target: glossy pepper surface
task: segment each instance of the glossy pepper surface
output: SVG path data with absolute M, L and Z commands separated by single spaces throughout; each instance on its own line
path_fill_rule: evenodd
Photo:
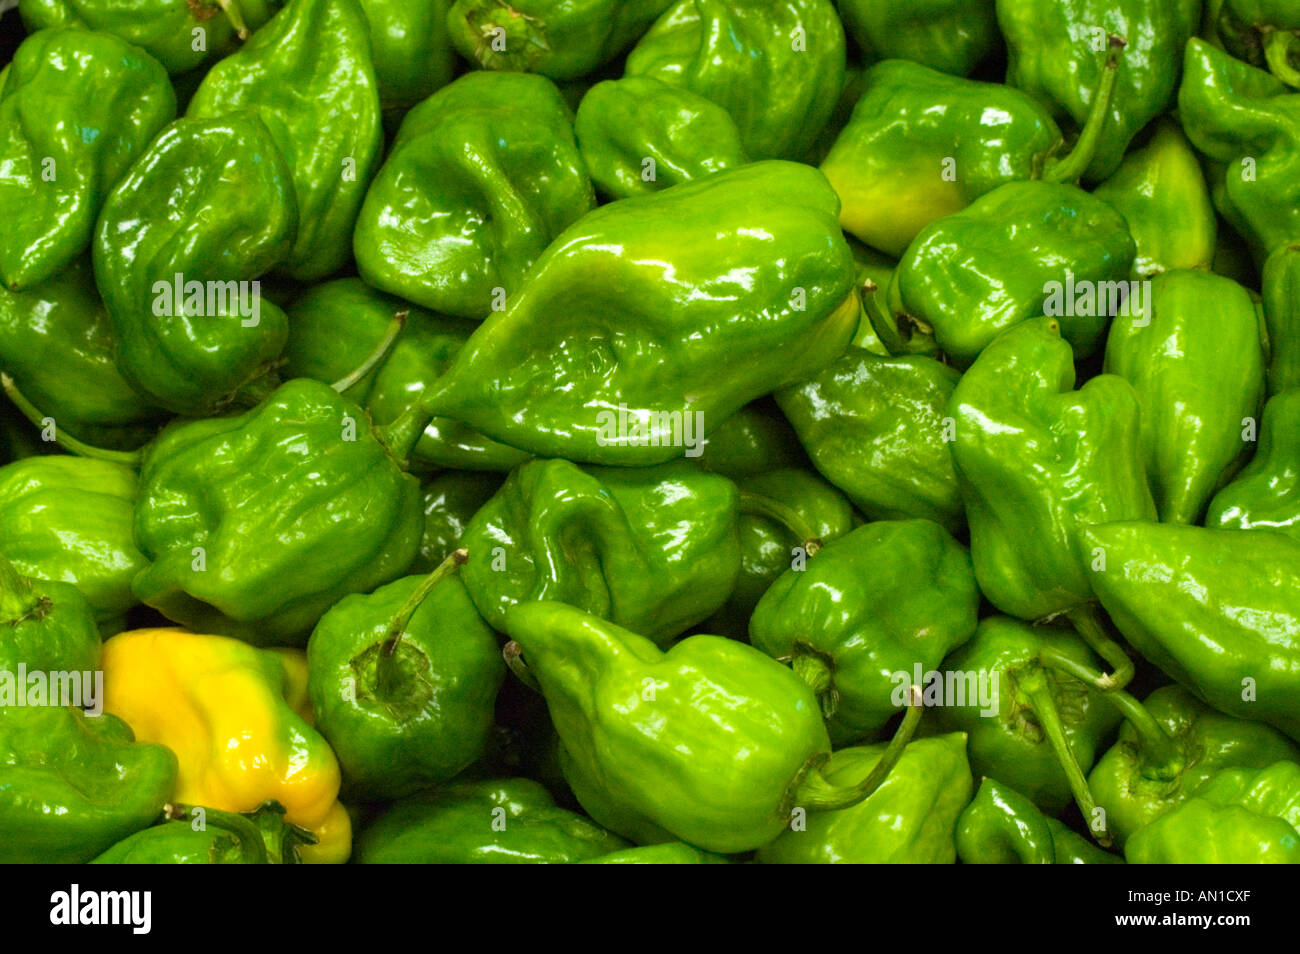
M 721 856 L 700 850 L 683 842 L 668 842 L 660 844 L 643 846 L 616 851 L 609 854 L 582 860 L 579 864 L 709 864 L 728 863 L 727 859 Z
M 1123 860 L 1099 849 L 1054 818 L 1044 815 L 1033 802 L 1009 786 L 987 777 L 982 780 L 974 797 L 956 821 L 955 838 L 958 857 L 965 864 L 1121 864 Z
M 107 192 L 163 126 L 175 117 L 175 95 L 163 68 L 144 51 L 112 35 L 72 27 L 36 32 L 20 45 L 0 87 L 0 159 L 5 167 L 0 179 L 0 215 L 7 224 L 0 242 L 0 278 L 10 289 L 24 289 L 51 278 L 89 248 L 95 221 Z
M 268 803 L 249 815 L 181 805 L 167 805 L 163 823 L 143 830 L 121 841 L 91 861 L 93 864 L 298 864 L 300 846 L 311 844 L 316 836 L 283 821 L 284 808 L 276 803 Z
M 30 672 L 53 673 L 93 673 L 99 662 L 100 638 L 89 604 L 76 587 L 64 583 L 28 578 L 18 573 L 6 557 L 0 552 L 0 675 L 11 683 L 0 694 L 0 705 L 10 705 L 16 700 L 4 698 L 16 692 L 20 665 Z
M 1254 456 L 1233 481 L 1219 491 L 1211 501 L 1205 523 L 1208 528 L 1276 530 L 1300 537 L 1300 388 L 1276 394 L 1266 405 L 1259 431 L 1259 442 Z
M 372 57 L 381 105 L 386 117 L 393 115 L 398 121 L 405 111 L 450 81 L 455 61 L 446 22 L 449 0 L 358 0 L 368 22 Z
M 318 842 L 302 850 L 305 862 L 338 863 L 346 861 L 352 844 L 348 814 L 337 800 L 340 781 L 338 764 L 326 741 L 311 727 L 307 687 L 307 663 L 301 652 L 290 650 L 259 650 L 235 639 L 168 629 L 122 632 L 105 643 L 102 657 L 105 691 L 104 709 L 124 720 L 141 740 L 160 743 L 175 753 L 180 765 L 174 796 L 180 802 L 235 812 L 250 812 L 271 798 L 285 806 L 285 821 L 312 831 Z
M 840 0 L 837 7 L 846 31 L 867 60 L 895 59 L 912 61 L 943 72 L 961 76 L 967 75 L 999 44 L 994 0 L 925 0 L 921 2 L 857 0 Z
M 472 518 L 501 489 L 502 479 L 498 474 L 446 471 L 434 477 L 421 488 L 424 514 L 424 527 L 418 555 L 408 570 L 414 573 L 430 573 L 458 547 Z
M 1300 242 L 1280 245 L 1266 260 L 1262 270 L 1262 291 L 1264 315 L 1269 341 L 1268 381 L 1270 394 L 1277 394 L 1289 389 L 1300 388 Z
M 1265 68 L 1292 87 L 1300 87 L 1300 75 L 1297 71 L 1295 61 L 1300 30 L 1300 6 L 1293 0 L 1217 0 L 1207 4 L 1205 36 L 1217 40 L 1236 57 L 1247 61 L 1260 68 Z
M 807 466 L 808 460 L 790 423 L 773 402 L 764 399 L 745 406 L 718 425 L 708 429 L 699 463 L 706 468 L 734 480 L 787 468 Z

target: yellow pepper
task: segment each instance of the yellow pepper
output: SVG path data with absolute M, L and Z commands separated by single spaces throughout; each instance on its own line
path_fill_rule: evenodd
M 284 805 L 286 821 L 314 832 L 319 842 L 301 850 L 304 863 L 343 863 L 351 853 L 351 824 L 345 809 L 338 801 L 340 771 L 333 751 L 313 727 L 307 691 L 307 667 L 304 652 L 287 649 L 259 649 L 234 638 L 193 633 L 182 629 L 143 629 L 120 633 L 103 645 L 104 708 L 129 723 L 138 740 L 164 744 L 176 754 L 180 765 L 174 798 L 178 802 L 237 812 L 252 811 L 270 798 Z

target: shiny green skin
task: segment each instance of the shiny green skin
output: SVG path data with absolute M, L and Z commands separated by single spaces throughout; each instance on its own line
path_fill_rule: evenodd
M 961 375 L 946 365 L 922 355 L 882 356 L 852 345 L 841 357 L 805 381 L 777 393 L 776 398 L 814 464 L 825 478 L 844 492 L 869 519 L 925 518 L 940 523 L 952 532 L 959 532 L 966 522 L 950 451 L 946 423 L 949 401 Z
M 1127 279 L 1137 249 L 1122 216 L 1106 203 L 1073 186 L 1033 181 L 1008 183 L 979 198 L 966 209 L 932 223 L 918 234 L 900 261 L 889 292 L 889 307 L 933 327 L 936 343 L 960 367 L 968 366 L 999 333 L 1055 307 L 1054 297 L 1063 297 L 1068 275 L 1073 274 L 1076 289 L 1093 286 L 1100 292 Z M 1094 307 L 1067 307 L 1063 311 L 1103 312 L 1099 314 L 1062 314 L 1058 322 L 1079 359 L 1091 355 L 1102 343 L 1108 319 L 1104 302 L 1094 302 Z M 1052 283 L 1063 289 L 1053 297 Z
M 96 217 L 108 192 L 154 136 L 176 114 L 175 96 L 165 70 L 142 50 L 111 35 L 73 28 L 59 28 L 33 34 L 18 47 L 0 91 L 0 217 L 7 224 L 0 236 L 0 280 L 11 289 L 25 289 L 50 279 L 89 248 Z
M 448 471 L 436 476 L 422 487 L 424 526 L 419 553 L 409 569 L 411 573 L 429 573 L 457 548 L 472 518 L 500 489 L 503 479 L 497 474 Z
M 942 72 L 962 76 L 969 74 L 1000 43 L 993 0 L 838 0 L 837 7 L 848 35 L 854 40 L 868 62 L 883 59 L 909 60 Z
M 379 367 L 348 389 L 348 395 L 366 407 L 376 425 L 393 422 L 444 373 L 475 327 L 472 322 L 434 314 L 372 288 L 358 278 L 344 278 L 312 286 L 289 307 L 289 337 L 284 351 L 285 377 L 310 377 L 328 384 L 343 379 L 365 362 L 386 335 L 396 314 L 404 311 L 408 317 L 396 343 Z M 506 471 L 530 458 L 526 452 L 494 442 L 455 420 L 438 417 L 427 426 L 412 455 L 413 465 Z
M 736 124 L 722 107 L 692 92 L 648 76 L 633 76 L 597 83 L 583 97 L 575 118 L 575 135 L 595 187 L 610 200 L 645 194 L 748 162 Z
M 380 658 L 394 620 L 425 579 L 421 576 L 406 576 L 367 595 L 353 594 L 336 603 L 317 625 L 307 645 L 308 685 L 316 725 L 339 759 L 346 792 L 372 800 L 398 799 L 453 777 L 483 755 L 493 722 L 495 697 L 506 672 L 495 636 L 477 613 L 458 577 L 442 579 L 420 604 L 407 625 L 392 661 L 395 669 L 387 681 L 380 673 Z
M 278 268 L 294 279 L 310 283 L 338 270 L 351 256 L 353 227 L 368 185 L 379 164 L 383 141 L 378 90 L 365 15 L 356 0 L 292 0 L 239 51 L 212 66 L 187 107 L 187 117 L 217 119 L 244 110 L 260 117 L 289 167 L 296 198 L 298 225 L 292 248 Z
M 794 565 L 804 565 L 808 558 L 806 546 L 809 542 L 771 516 L 748 510 L 742 498 L 738 529 L 741 557 L 740 571 L 731 594 L 721 608 L 704 622 L 703 629 L 710 633 L 741 639 L 747 638 L 750 618 L 758 602 L 773 583 Z M 783 504 L 795 511 L 817 540 L 827 544 L 849 533 L 856 523 L 853 509 L 846 497 L 815 474 L 803 469 L 782 469 L 742 479 L 738 483 L 741 491 Z
M 145 50 L 172 74 L 184 73 L 228 52 L 237 45 L 236 30 L 230 17 L 224 14 L 218 0 L 138 0 L 129 4 L 105 0 L 20 0 L 19 11 L 29 32 L 66 24 L 113 34 Z M 278 0 L 233 0 L 229 3 L 250 30 L 255 30 L 268 20 L 279 4 Z
M 14 681 L 12 688 L 17 689 L 18 667 L 23 664 L 28 672 L 57 673 L 88 673 L 98 668 L 101 642 L 90 605 L 72 584 L 27 578 L 19 574 L 4 555 L 0 553 L 0 671 Z
M 1066 826 L 1056 819 L 1048 817 L 1047 821 L 1053 835 L 1053 845 L 1056 864 L 1121 864 L 1125 863 L 1123 858 L 1100 849 L 1096 844 Z
M 586 215 L 551 244 L 504 311 L 491 315 L 475 332 L 431 398 L 434 412 L 461 420 L 497 440 L 537 453 L 582 462 L 644 466 L 681 456 L 684 450 L 664 422 L 668 415 L 702 413 L 705 433 L 750 401 L 815 372 L 844 350 L 857 325 L 857 310 L 850 294 L 854 279 L 852 256 L 834 219 L 838 201 L 820 173 L 804 165 L 775 161 L 755 163 L 645 196 L 613 202 Z M 608 423 L 623 405 L 629 418 L 647 420 L 648 443 L 637 433 L 608 435 Z
M 1075 369 L 1069 345 L 1060 336 L 1055 319 L 1039 318 L 1013 327 L 995 340 L 957 384 L 949 411 L 957 426 L 952 451 L 970 526 L 972 556 L 981 591 L 1003 613 L 1034 622 L 1082 607 L 1094 599 L 1086 570 L 1092 556 L 1081 548 L 1080 538 L 1090 524 L 1129 519 L 1155 519 L 1155 509 L 1140 456 L 1139 399 L 1131 385 L 1115 375 L 1098 375 L 1075 392 Z
M 148 441 L 163 415 L 125 381 L 115 363 L 116 344 L 110 321 L 97 292 L 88 262 L 78 261 L 53 278 L 24 292 L 12 292 L 0 286 L 0 368 L 10 375 L 23 395 L 43 414 L 56 421 L 56 428 L 97 447 L 131 449 Z
M 964 706 L 951 701 L 933 711 L 934 721 L 949 730 L 962 730 L 969 734 L 969 756 L 974 773 L 999 779 L 1049 814 L 1059 814 L 1073 799 L 1069 782 L 1047 737 L 1032 698 L 1020 686 L 1025 677 L 1038 670 L 1038 655 L 1045 649 L 1085 666 L 1094 667 L 1099 663 L 1086 645 L 1070 630 L 1054 626 L 1032 626 L 1020 620 L 994 615 L 982 620 L 973 638 L 946 659 L 943 670 L 988 674 L 994 685 L 996 712 L 987 717 L 977 698 L 969 698 Z M 1101 746 L 1121 719 L 1114 707 L 1102 699 L 1099 691 L 1064 673 L 1049 669 L 1041 672 L 1074 756 L 1084 773 L 1092 767 Z
M 236 636 L 256 645 L 300 645 L 326 610 L 349 593 L 366 592 L 403 574 L 417 553 L 423 525 L 418 480 L 402 470 L 367 422 L 362 407 L 322 383 L 298 378 L 279 387 L 264 403 L 242 415 L 173 423 L 161 432 L 143 462 L 134 528 L 136 539 L 150 563 L 136 577 L 131 588 L 139 600 L 199 632 Z M 194 548 L 203 548 L 203 569 L 198 569 Z
M 517 605 L 508 612 L 506 627 L 545 696 L 550 715 L 571 762 L 600 795 L 595 801 L 585 797 L 581 782 L 574 792 L 596 821 L 624 834 L 628 817 L 650 824 L 702 849 L 727 854 L 751 850 L 774 839 L 789 822 L 798 783 L 805 771 L 830 753 L 830 746 L 813 693 L 788 669 L 752 647 L 733 640 L 707 635 L 688 636 L 664 654 L 648 639 L 562 603 L 540 602 Z M 601 807 L 618 806 L 617 818 L 602 817 Z
M 0 706 L 0 768 L 5 778 L 0 790 L 0 863 L 80 863 L 89 861 L 118 841 L 148 826 L 158 817 L 171 796 L 177 772 L 177 759 L 168 748 L 153 744 L 137 744 L 127 723 L 107 713 L 88 718 L 78 709 L 56 706 Z
M 844 31 L 831 0 L 679 0 L 658 19 L 627 57 L 625 76 L 652 76 L 716 102 L 735 119 L 746 154 L 755 159 L 801 159 L 831 116 L 844 81 L 845 63 Z
M 614 58 L 641 35 L 668 6 L 670 0 L 484 0 L 455 0 L 447 16 L 447 26 L 452 44 L 462 56 L 482 69 L 540 73 L 556 81 L 579 78 Z
M 502 307 L 503 296 L 518 292 L 526 273 L 550 242 L 596 203 L 573 133 L 572 116 L 554 84 L 537 75 L 482 71 L 467 73 L 407 113 L 393 147 L 366 194 L 353 237 L 359 274 L 371 285 L 436 311 L 479 320 Z
M 118 341 L 118 365 L 124 377 L 140 392 L 177 414 L 212 414 L 245 385 L 265 375 L 287 340 L 287 318 L 275 304 L 261 299 L 257 319 L 241 317 L 233 302 L 213 302 L 220 314 L 199 314 L 185 302 L 177 315 L 155 313 L 178 310 L 172 300 L 175 274 L 185 281 L 224 283 L 255 279 L 285 258 L 293 243 L 298 220 L 291 175 L 267 127 L 254 114 L 246 113 L 218 119 L 179 119 L 165 129 L 109 195 L 99 220 L 94 245 L 94 273 Z
M 483 619 L 496 629 L 504 632 L 511 606 L 532 600 L 562 600 L 664 644 L 716 611 L 731 593 L 741 566 L 741 553 L 737 527 L 737 489 L 729 479 L 704 471 L 690 461 L 677 461 L 649 468 L 583 468 L 564 460 L 540 460 L 521 465 L 469 522 L 460 540 L 470 555 L 460 574 Z
M 904 689 L 912 683 L 918 663 L 923 673 L 935 669 L 947 654 L 975 634 L 980 598 L 968 553 L 942 527 L 928 520 L 870 522 L 827 546 L 802 569 L 791 568 L 772 585 L 753 612 L 749 630 L 751 644 L 774 658 L 811 656 L 822 660 L 830 670 L 830 695 L 834 702 L 833 715 L 826 721 L 836 743 L 860 739 L 882 728 L 901 709 Z
M 456 64 L 446 23 L 449 0 L 358 0 L 368 22 L 373 62 L 380 102 L 387 122 L 389 114 L 400 120 L 401 114 L 449 82 Z
M 1093 567 L 1089 582 L 1121 634 L 1146 658 L 1216 708 L 1241 718 L 1264 721 L 1300 740 L 1300 539 L 1276 531 L 1217 529 L 1127 521 L 1083 530 L 1085 545 L 1105 554 L 1105 568 Z M 1248 685 L 1254 696 L 1243 700 Z
M 852 864 L 952 864 L 956 857 L 954 832 L 957 818 L 971 798 L 974 785 L 965 752 L 965 737 L 960 732 L 910 742 L 895 767 L 877 790 L 863 802 L 845 810 L 808 814 L 805 830 L 788 830 L 758 851 L 757 860 L 771 864 L 843 863 Z M 865 779 L 884 751 L 885 743 L 845 749 L 835 752 L 821 770 L 830 781 L 844 785 Z
M 1063 134 L 1047 110 L 1030 96 L 1012 87 L 955 77 L 900 58 L 879 63 L 865 72 L 865 90 L 854 107 L 852 116 L 820 166 L 842 199 L 840 222 L 846 230 L 869 245 L 894 256 L 900 256 L 917 234 L 931 222 L 961 210 L 979 197 L 1010 181 L 1036 179 L 1064 145 Z
M 1118 864 L 1124 860 L 1099 849 L 1055 819 L 1044 815 L 1033 802 L 1009 786 L 986 776 L 982 781 L 973 799 L 956 821 L 955 838 L 958 857 L 965 864 Z
M 1186 135 L 1199 152 L 1222 167 L 1213 191 L 1216 207 L 1255 249 L 1267 254 L 1282 245 L 1300 240 L 1300 152 L 1294 144 L 1300 132 L 1300 97 L 1269 73 L 1263 72 L 1194 37 L 1187 45 L 1183 80 L 1178 99 L 1179 116 Z
M 1289 389 L 1300 388 L 1300 243 L 1281 246 L 1265 260 L 1262 273 L 1263 310 L 1269 339 L 1270 353 L 1268 372 L 1269 393 L 1275 395 Z
M 1172 739 L 1176 755 L 1171 765 L 1162 767 L 1150 753 L 1145 752 L 1130 722 L 1121 725 L 1118 740 L 1098 761 L 1087 780 L 1097 805 L 1105 811 L 1107 831 L 1121 848 L 1129 838 L 1144 827 L 1188 800 L 1210 776 L 1225 768 L 1262 768 L 1281 760 L 1296 760 L 1300 752 L 1290 740 L 1267 725 L 1235 719 L 1207 707 L 1180 686 L 1167 686 L 1152 692 L 1142 704 Z
M 179 819 L 174 806 L 169 806 L 167 821 L 136 833 L 116 844 L 90 862 L 94 864 L 251 864 L 296 863 L 296 856 L 286 861 L 271 857 L 263 832 L 256 820 L 245 815 L 205 808 L 194 810 L 203 812 L 201 816 L 186 817 L 185 811 Z
M 730 862 L 724 857 L 703 851 L 681 842 L 670 842 L 661 844 L 642 846 L 623 850 L 577 862 L 581 864 L 725 864 Z
M 1218 40 L 1234 56 L 1262 69 L 1268 68 L 1264 45 L 1274 31 L 1300 32 L 1300 5 L 1294 0 L 1216 0 L 1208 5 L 1206 37 Z M 1218 17 L 1209 22 L 1213 12 L 1218 12 Z
M 1138 249 L 1131 274 L 1134 279 L 1145 279 L 1164 272 L 1182 269 L 1209 269 L 1214 259 L 1218 227 L 1208 185 L 1197 157 L 1177 123 L 1169 118 L 1163 118 L 1146 146 L 1128 153 L 1118 171 L 1094 190 L 1095 197 L 1102 198 L 1123 215 Z
M 1205 526 L 1218 528 L 1276 530 L 1300 538 L 1300 389 L 1293 389 L 1273 396 L 1265 407 L 1255 456 L 1233 481 L 1215 495 L 1208 509 Z
M 1082 126 L 1100 81 L 1107 49 L 1107 33 L 1126 39 L 1113 95 L 1094 158 L 1084 178 L 1095 183 L 1116 173 L 1132 139 L 1148 122 L 1171 106 L 1177 88 L 1184 47 L 1200 26 L 1201 0 L 997 0 L 997 19 L 1008 49 L 1006 82 L 1035 96 L 1060 116 L 1067 116 Z
M 1231 478 L 1249 453 L 1251 444 L 1242 437 L 1246 422 L 1257 420 L 1265 392 L 1265 358 L 1261 344 L 1259 315 L 1249 292 L 1231 280 L 1208 272 L 1183 270 L 1157 275 L 1130 315 L 1117 316 L 1111 326 L 1106 347 L 1105 371 L 1122 377 L 1136 388 L 1141 409 L 1141 452 L 1161 522 L 1189 524 L 1199 522 L 1214 492 Z
M 101 624 L 120 616 L 138 603 L 131 591 L 132 580 L 148 563 L 132 537 L 132 515 L 138 481 L 133 470 L 112 462 L 62 455 L 29 457 L 0 468 L 0 540 L 9 559 L 23 576 L 73 583 L 88 601 Z
M 796 434 L 780 410 L 769 402 L 762 400 L 743 407 L 720 424 L 708 430 L 704 449 L 699 459 L 702 467 L 736 480 L 780 469 L 807 466 L 807 461 Z
M 354 847 L 354 861 L 361 864 L 450 863 L 571 863 L 599 857 L 627 848 L 627 843 L 583 816 L 556 806 L 547 790 L 531 779 L 519 778 L 450 785 L 429 795 L 397 804 L 359 834 Z

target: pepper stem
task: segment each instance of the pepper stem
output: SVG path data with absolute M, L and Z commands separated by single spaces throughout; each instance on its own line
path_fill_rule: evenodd
M 55 443 L 74 454 L 80 456 L 108 461 L 135 468 L 138 467 L 143 457 L 143 448 L 132 451 L 118 451 L 95 447 L 80 441 L 64 433 L 55 423 Z M 48 418 L 23 395 L 11 377 L 5 373 L 0 373 L 0 385 L 10 400 L 27 419 L 38 429 L 43 429 Z
M 823 546 L 823 541 L 813 528 L 798 512 L 788 505 L 761 494 L 740 490 L 739 495 L 739 511 L 744 514 L 759 515 L 775 521 L 800 540 L 809 557 L 815 556 Z
M 218 4 L 222 9 L 227 19 L 235 30 L 240 40 L 247 40 L 251 34 L 243 17 L 242 11 L 235 0 L 217 0 Z
M 389 695 L 397 683 L 396 654 L 411 619 L 427 597 L 437 585 L 456 571 L 468 558 L 468 549 L 460 548 L 452 553 L 434 570 L 425 577 L 404 603 L 389 625 L 378 659 L 377 668 L 378 691 L 382 695 Z
M 514 675 L 526 686 L 536 692 L 541 692 L 539 684 L 522 658 L 522 648 L 515 640 L 511 640 L 505 644 L 502 654 L 505 664 Z
M 347 375 L 331 385 L 336 392 L 344 393 L 372 371 L 387 358 L 397 339 L 405 325 L 409 311 L 396 312 L 377 345 L 361 364 Z
M 1101 78 L 1089 109 L 1088 116 L 1071 152 L 1061 159 L 1047 164 L 1042 176 L 1043 181 L 1062 183 L 1075 181 L 1081 177 L 1095 157 L 1097 147 L 1106 122 L 1115 87 L 1121 54 L 1127 41 L 1112 33 L 1108 38 L 1108 48 Z
M 1271 73 L 1282 82 L 1292 87 L 1300 88 L 1300 71 L 1291 65 L 1291 55 L 1298 39 L 1292 31 L 1275 29 L 1269 31 L 1264 42 L 1265 57 Z
M 820 654 L 806 653 L 795 653 L 791 661 L 791 669 L 811 689 L 818 699 L 824 719 L 833 717 L 838 707 L 839 694 L 834 684 L 832 667 Z
M 795 794 L 794 804 L 810 811 L 832 811 L 845 809 L 860 803 L 870 797 L 888 777 L 911 739 L 923 714 L 922 693 L 918 686 L 913 685 L 909 688 L 904 717 L 882 756 L 869 773 L 860 783 L 850 786 L 839 786 L 828 781 L 817 767 L 803 775 Z
M 1135 674 L 1135 665 L 1123 648 L 1107 634 L 1099 619 L 1095 605 L 1089 604 L 1072 610 L 1066 615 L 1077 632 L 1093 651 L 1112 667 L 1113 673 L 1102 675 L 1100 682 L 1096 683 L 1097 688 L 1105 692 L 1121 689 L 1129 683 Z

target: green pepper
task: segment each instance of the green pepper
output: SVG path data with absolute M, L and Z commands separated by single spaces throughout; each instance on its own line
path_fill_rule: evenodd
M 1208 528 L 1276 530 L 1300 537 L 1300 389 L 1292 389 L 1272 397 L 1265 407 L 1255 456 L 1232 482 L 1219 491 L 1211 501 L 1205 523 Z
M 737 524 L 738 493 L 734 483 L 683 460 L 648 468 L 583 468 L 564 460 L 538 460 L 520 466 L 466 526 L 461 543 L 471 554 L 462 575 L 469 594 L 487 623 L 504 631 L 510 607 L 520 602 L 549 599 L 562 600 L 641 632 L 662 644 L 717 611 L 732 591 L 741 563 Z
M 1196 156 L 1178 124 L 1169 117 L 1159 120 L 1147 145 L 1128 154 L 1117 172 L 1093 191 L 1123 215 L 1138 249 L 1131 276 L 1141 280 L 1169 270 L 1210 268 L 1216 251 L 1217 221 L 1206 180 Z
M 595 84 L 583 97 L 575 118 L 575 135 L 595 187 L 611 200 L 641 195 L 748 162 L 736 123 L 722 107 L 684 88 L 670 85 L 650 76 L 631 76 Z
M 164 823 L 140 831 L 116 844 L 89 863 L 95 864 L 298 864 L 296 844 L 313 842 L 316 838 L 305 830 L 283 822 L 283 806 L 270 802 L 255 813 L 241 814 L 197 806 L 167 805 Z
M 1289 389 L 1300 387 L 1300 244 L 1282 244 L 1268 257 L 1263 267 L 1262 278 L 1263 307 L 1270 347 L 1268 374 L 1269 393 L 1275 395 Z
M 115 363 L 116 344 L 110 321 L 99 298 L 88 262 L 78 260 L 54 278 L 18 294 L 0 287 L 0 368 L 12 377 L 20 393 L 60 428 L 65 428 L 77 438 L 99 446 L 128 449 L 144 443 L 161 422 L 162 412 L 137 393 L 123 378 Z
M 669 4 L 668 0 L 468 0 L 455 0 L 446 18 L 452 44 L 461 55 L 484 69 L 541 73 L 555 80 L 579 78 L 614 58 L 642 34 Z
M 966 755 L 966 739 L 961 732 L 916 740 L 907 746 L 898 762 L 876 792 L 861 803 L 846 809 L 808 815 L 803 828 L 781 832 L 780 836 L 758 850 L 757 858 L 762 863 L 951 864 L 956 859 L 955 827 L 958 816 L 970 800 L 974 785 Z M 837 750 L 821 770 L 832 783 L 851 785 L 867 776 L 882 758 L 884 744 Z
M 430 573 L 458 547 L 472 518 L 501 488 L 502 478 L 497 474 L 448 471 L 436 476 L 422 487 L 424 527 L 418 556 L 408 570 L 413 573 Z
M 911 0 L 839 0 L 837 6 L 847 32 L 869 62 L 882 59 L 896 59 L 912 61 L 942 72 L 962 76 L 967 75 L 999 45 L 994 0 L 925 0 L 919 3 Z
M 808 463 L 795 432 L 783 414 L 770 400 L 761 399 L 742 408 L 708 431 L 699 462 L 704 468 L 736 480 L 781 469 L 806 467 Z
M 454 784 L 424 796 L 396 804 L 357 836 L 354 861 L 362 864 L 449 863 L 570 863 L 604 856 L 627 847 L 627 843 L 581 815 L 559 808 L 541 785 L 525 778 Z
M 74 584 L 88 600 L 99 623 L 108 623 L 138 603 L 131 591 L 132 580 L 147 564 L 132 535 L 132 510 L 137 491 L 137 476 L 130 468 L 112 462 L 60 455 L 30 457 L 0 468 L 0 540 L 7 555 L 22 575 Z
M 24 289 L 48 280 L 89 248 L 95 220 L 108 192 L 155 135 L 176 114 L 175 96 L 164 69 L 142 50 L 110 34 L 70 27 L 35 32 L 17 48 L 0 94 L 0 217 L 7 224 L 0 238 L 0 280 L 11 289 Z
M 1297 739 L 1300 733 L 1300 539 L 1271 530 L 1211 529 L 1133 521 L 1084 528 L 1082 542 L 1094 553 L 1089 582 L 1120 632 L 1142 655 L 1213 706 L 1240 718 L 1265 721 Z
M 846 494 L 869 519 L 927 518 L 957 533 L 966 521 L 949 448 L 952 435 L 948 419 L 948 405 L 960 373 L 937 361 L 921 355 L 882 356 L 852 345 L 842 356 L 805 381 L 777 393 L 776 399 L 819 472 Z
M 166 128 L 110 194 L 99 219 L 94 246 L 95 275 L 117 337 L 119 370 L 135 388 L 164 407 L 182 414 L 211 414 L 242 390 L 267 376 L 287 337 L 287 318 L 277 306 L 261 299 L 260 287 L 252 281 L 285 258 L 293 244 L 298 221 L 291 174 L 264 122 L 250 112 L 217 119 L 180 119 Z
M 964 864 L 1123 864 L 1122 859 L 1098 849 L 1056 819 L 1045 816 L 1033 802 L 1009 786 L 987 777 L 982 780 L 974 798 L 958 818 L 955 836 L 957 854 Z
M 755 159 L 781 158 L 798 159 L 804 155 L 831 116 L 843 83 L 845 66 L 844 31 L 831 0 L 786 0 L 780 3 L 756 0 L 679 0 L 657 20 L 627 57 L 625 75 L 654 77 L 686 89 L 720 105 L 735 119 L 746 154 Z
M 706 864 L 729 863 L 725 857 L 706 852 L 681 842 L 667 842 L 660 844 L 643 846 L 612 852 L 608 854 L 582 860 L 579 864 Z
M 924 520 L 872 522 L 827 545 L 805 567 L 788 569 L 766 592 L 752 615 L 749 630 L 751 644 L 776 659 L 789 659 L 795 671 L 817 693 L 834 742 L 858 740 L 882 728 L 904 703 L 903 691 L 915 681 L 913 672 L 934 670 L 949 652 L 969 639 L 975 631 L 980 598 L 968 553 L 940 525 Z
M 43 705 L 0 705 L 0 761 L 5 781 L 0 787 L 0 863 L 82 863 L 90 860 L 115 843 L 154 822 L 171 796 L 177 773 L 177 758 L 162 745 L 137 743 L 127 723 L 107 713 L 91 717 L 74 708 Z
M 1128 45 L 1095 155 L 1085 175 L 1090 182 L 1102 181 L 1116 172 L 1133 136 L 1170 105 L 1177 89 L 1184 46 L 1200 25 L 1201 0 L 997 0 L 997 18 L 1008 49 L 1006 83 L 1029 92 L 1058 114 L 1083 124 L 1088 116 L 1101 68 L 1099 54 L 1106 49 L 1108 33 L 1124 38 Z
M 818 171 L 797 163 L 756 162 L 645 196 L 616 201 L 587 214 L 555 240 L 534 266 L 523 289 L 478 328 L 430 396 L 430 410 L 466 422 L 492 438 L 535 453 L 592 463 L 649 466 L 697 449 L 701 433 L 756 398 L 812 374 L 842 352 L 858 325 L 852 256 L 835 221 L 836 198 Z
M 1300 87 L 1300 72 L 1293 63 L 1300 51 L 1300 4 L 1293 0 L 1211 0 L 1207 5 L 1207 36 L 1217 40 L 1236 57 L 1247 61 L 1257 67 L 1269 69 L 1277 78 L 1293 87 Z
M 187 117 L 217 119 L 245 110 L 262 119 L 289 168 L 296 198 L 298 225 L 292 248 L 279 267 L 291 278 L 312 282 L 339 269 L 350 257 L 353 226 L 368 185 L 379 164 L 382 141 L 379 100 L 365 16 L 356 0 L 292 0 L 240 50 L 212 67 L 188 104 Z
M 519 291 L 525 273 L 552 240 L 595 204 L 592 188 L 574 138 L 571 113 L 553 83 L 538 75 L 478 71 L 466 74 L 408 112 L 392 148 L 366 194 L 353 237 L 359 273 L 371 285 L 436 311 L 479 320 L 503 307 L 507 296 Z
M 1173 523 L 1194 523 L 1200 520 L 1211 497 L 1239 469 L 1251 445 L 1243 439 L 1243 428 L 1258 417 L 1265 391 L 1265 357 L 1262 351 L 1259 314 L 1248 292 L 1230 279 L 1200 271 L 1171 271 L 1157 276 L 1124 316 L 1114 319 L 1107 340 L 1105 370 L 1126 379 L 1136 390 L 1140 404 L 1141 452 L 1161 521 Z
M 386 124 L 400 119 L 407 109 L 426 98 L 451 80 L 455 59 L 446 22 L 449 0 L 358 0 L 368 22 L 373 64 L 381 106 L 385 113 Z
M 0 552 L 0 674 L 11 680 L 20 681 L 19 666 L 24 666 L 28 672 L 55 673 L 91 673 L 99 667 L 100 638 L 89 603 L 72 584 L 29 578 L 19 574 L 4 554 Z

